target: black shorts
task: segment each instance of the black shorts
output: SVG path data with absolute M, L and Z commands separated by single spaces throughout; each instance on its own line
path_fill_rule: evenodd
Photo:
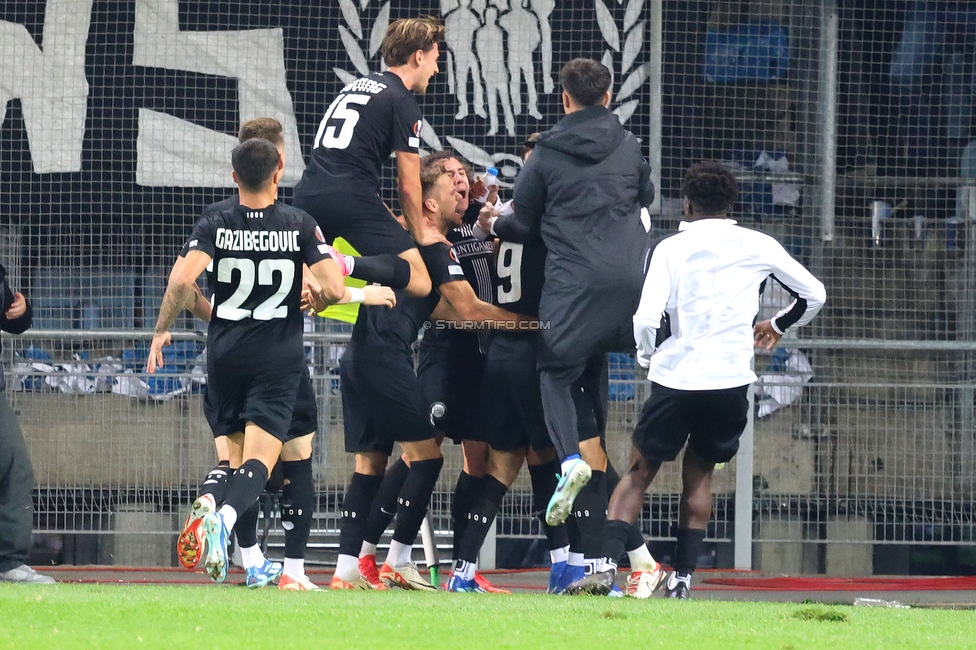
M 246 422 L 252 422 L 284 443 L 297 436 L 292 432 L 292 422 L 303 372 L 299 369 L 251 374 L 227 371 L 221 372 L 219 366 L 211 365 L 208 369 L 208 383 L 205 398 L 205 414 L 215 437 L 225 436 L 244 431 Z M 305 431 L 296 435 L 304 435 L 310 432 Z
M 464 440 L 485 441 L 484 432 L 480 421 L 476 416 L 479 389 L 485 369 L 486 357 L 479 352 L 477 336 L 471 336 L 469 340 L 457 338 L 430 346 L 421 346 L 420 357 L 417 373 L 431 426 L 456 442 Z
M 315 432 L 318 427 L 318 418 L 317 401 L 310 375 L 307 367 L 303 363 L 302 375 L 297 394 L 289 434 L 291 438 L 298 438 Z
M 529 445 L 539 452 L 553 446 L 545 424 L 536 359 L 539 337 L 534 335 L 500 333 L 494 336 L 489 346 L 484 374 L 478 396 L 476 416 L 484 431 L 484 438 L 491 448 L 501 451 L 512 451 Z
M 336 237 L 343 237 L 363 256 L 386 254 L 397 255 L 416 246 L 411 236 L 392 216 L 379 196 L 367 189 L 344 193 L 310 194 L 295 195 L 292 204 L 313 216 L 328 242 L 332 243 Z
M 435 434 L 426 417 L 426 408 L 411 358 L 393 351 L 387 354 L 373 352 L 367 355 L 358 354 L 350 344 L 340 362 L 340 384 L 343 408 L 343 420 L 346 452 L 359 453 L 377 451 L 390 456 L 395 442 L 414 442 L 433 438 Z
M 738 449 L 740 437 L 747 423 L 748 407 L 748 385 L 728 389 L 693 391 L 678 390 L 652 383 L 651 395 L 644 405 L 633 435 L 633 443 L 646 459 L 665 462 L 674 460 L 686 443 L 704 460 L 716 463 L 726 463 L 734 457 Z
M 290 439 L 301 437 L 316 431 L 318 427 L 317 401 L 312 382 L 307 367 L 303 366 L 302 375 L 299 385 L 288 434 Z M 205 416 L 210 424 L 214 437 L 229 435 L 226 431 L 230 426 L 231 422 L 220 424 L 217 416 L 218 410 L 216 394 L 208 385 L 205 390 L 204 401 L 204 408 Z M 242 432 L 242 428 L 229 432 L 231 433 Z M 218 427 L 214 428 L 214 422 L 218 423 Z

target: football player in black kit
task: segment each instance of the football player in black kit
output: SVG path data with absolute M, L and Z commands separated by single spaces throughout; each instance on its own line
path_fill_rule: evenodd
M 208 333 L 208 396 L 214 406 L 206 413 L 215 434 L 227 435 L 231 445 L 243 447 L 243 463 L 228 480 L 225 497 L 217 512 L 205 515 L 202 526 L 207 548 L 206 571 L 218 583 L 226 577 L 228 539 L 240 512 L 246 511 L 264 488 L 269 472 L 280 456 L 299 455 L 306 446 L 310 452 L 310 436 L 292 437 L 292 419 L 304 362 L 301 306 L 303 263 L 316 281 L 316 304 L 350 302 L 392 306 L 396 301 L 392 290 L 378 286 L 355 290 L 342 286 L 342 272 L 329 255 L 329 249 L 309 214 L 274 201 L 282 171 L 280 155 L 273 143 L 257 137 L 237 146 L 231 156 L 240 196 L 238 205 L 208 212 L 193 229 L 186 257 L 172 275 L 162 302 L 150 354 L 152 364 L 162 365 L 162 348 L 170 339 L 168 330 L 181 310 L 193 299 L 196 279 L 212 262 L 215 280 L 212 317 Z
M 418 378 L 431 423 L 435 427 L 439 440 L 448 437 L 462 445 L 464 466 L 457 480 L 452 502 L 452 525 L 456 550 L 467 521 L 466 517 L 470 503 L 487 468 L 487 443 L 474 416 L 489 334 L 487 330 L 469 331 L 436 327 L 426 331 L 419 347 Z M 467 280 L 480 300 L 493 303 L 495 282 L 493 243 L 475 236 L 472 229 L 482 203 L 471 200 L 472 190 L 466 166 L 448 150 L 427 155 L 422 161 L 422 171 L 437 165 L 450 175 L 459 196 L 457 211 L 462 221 L 448 231 L 447 236 Z M 360 571 L 364 579 L 376 585 L 380 582 L 375 556 L 377 545 L 394 516 L 397 498 L 409 467 L 403 457 L 387 469 L 369 517 L 369 525 L 360 554 Z M 496 588 L 480 573 L 475 576 L 482 591 L 510 593 Z M 485 188 L 475 181 L 474 193 L 483 194 Z
M 423 118 L 413 93 L 424 93 L 432 76 L 438 71 L 439 42 L 443 35 L 443 27 L 435 18 L 408 18 L 390 23 L 380 52 L 389 70 L 369 75 L 345 86 L 326 111 L 314 138 L 310 162 L 294 191 L 293 204 L 311 214 L 320 226 L 328 242 L 342 236 L 363 256 L 382 256 L 373 261 L 387 274 L 376 279 L 385 285 L 404 290 L 411 296 L 424 297 L 430 293 L 431 282 L 417 245 L 424 246 L 443 240 L 443 236 L 424 222 L 422 210 L 419 145 Z M 393 152 L 396 158 L 400 206 L 410 233 L 402 228 L 379 196 L 381 169 Z
M 424 322 L 430 318 L 475 322 L 521 322 L 529 320 L 478 299 L 449 245 L 440 242 L 423 249 L 425 263 L 436 288 L 428 297 L 416 298 L 398 292 L 398 306 L 392 310 L 362 309 L 340 366 L 346 451 L 356 454 L 356 469 L 343 500 L 339 554 L 332 589 L 377 588 L 360 574 L 359 556 L 367 529 L 369 514 L 395 441 L 400 443 L 409 466 L 396 505 L 396 523 L 389 553 L 379 573 L 382 585 L 427 591 L 434 588 L 422 578 L 411 561 L 411 552 L 443 461 L 435 431 L 431 425 L 414 368 L 411 348 Z M 422 171 L 424 215 L 443 236 L 460 221 L 457 206 L 459 195 L 449 174 L 439 165 L 433 165 Z

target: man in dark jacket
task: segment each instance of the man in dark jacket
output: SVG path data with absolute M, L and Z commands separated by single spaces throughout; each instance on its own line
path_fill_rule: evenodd
M 591 468 L 579 455 L 578 426 L 572 391 L 587 367 L 588 360 L 617 348 L 632 349 L 630 328 L 631 318 L 640 298 L 649 240 L 640 219 L 640 210 L 654 199 L 649 166 L 643 158 L 636 137 L 622 127 L 616 116 L 609 111 L 611 77 L 608 69 L 597 61 L 577 58 L 566 64 L 560 72 L 566 116 L 551 130 L 537 138 L 535 153 L 521 170 L 514 188 L 515 219 L 524 233 L 539 232 L 548 250 L 545 268 L 545 282 L 539 308 L 544 344 L 539 356 L 542 395 L 548 429 L 562 461 L 562 477 L 546 512 L 549 525 L 561 523 L 569 514 L 578 493 L 591 479 Z M 598 482 L 604 480 L 605 456 L 600 449 L 596 469 Z M 605 509 L 605 489 L 593 490 L 604 495 L 602 504 L 591 504 L 602 513 Z
M 40 584 L 49 584 L 55 582 L 52 578 L 38 574 L 25 563 L 30 549 L 33 513 L 32 494 L 34 483 L 33 470 L 24 439 L 15 413 L 4 395 L 5 384 L 2 365 L 0 365 L 0 582 L 14 582 Z M 6 282 L 6 269 L 0 264 L 0 330 L 19 335 L 32 325 L 32 311 L 23 294 L 11 291 Z

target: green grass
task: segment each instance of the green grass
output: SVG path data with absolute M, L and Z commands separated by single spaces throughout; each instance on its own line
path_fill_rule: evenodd
M 249 650 L 253 648 L 570 648 L 581 650 L 638 650 L 646 647 L 815 649 L 868 648 L 973 648 L 974 619 L 971 611 L 857 608 L 848 606 L 704 601 L 666 601 L 532 595 L 497 596 L 477 594 L 332 592 L 297 593 L 266 589 L 252 592 L 238 587 L 188 586 L 82 585 L 61 584 L 47 587 L 0 584 L 0 647 L 35 648 L 165 648 Z

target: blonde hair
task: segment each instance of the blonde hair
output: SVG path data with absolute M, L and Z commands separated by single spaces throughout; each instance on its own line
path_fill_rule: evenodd
M 399 19 L 391 23 L 388 28 L 380 50 L 383 59 L 388 67 L 394 67 L 406 64 L 413 53 L 419 50 L 425 52 L 429 51 L 443 39 L 444 27 L 438 18 L 433 16 Z

